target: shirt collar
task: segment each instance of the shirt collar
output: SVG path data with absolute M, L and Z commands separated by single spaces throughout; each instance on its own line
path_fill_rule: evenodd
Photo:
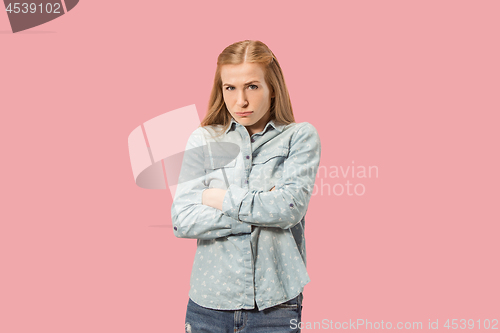
M 272 127 L 280 132 L 282 132 L 282 131 L 285 126 L 286 125 L 278 124 L 275 120 L 271 119 L 266 125 L 263 131 L 264 134 L 267 130 L 269 126 L 273 126 Z M 230 131 L 234 129 L 234 126 L 238 126 L 238 125 L 242 126 L 242 125 L 236 122 L 232 116 L 230 124 L 225 132 L 226 134 Z

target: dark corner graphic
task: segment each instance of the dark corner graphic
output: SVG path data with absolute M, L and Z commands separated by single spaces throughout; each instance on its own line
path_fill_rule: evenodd
M 63 15 L 73 9 L 78 4 L 79 0 L 57 0 L 51 1 L 29 0 L 25 0 L 28 2 L 19 2 L 7 0 L 3 0 L 13 33 L 29 29 L 43 24 Z

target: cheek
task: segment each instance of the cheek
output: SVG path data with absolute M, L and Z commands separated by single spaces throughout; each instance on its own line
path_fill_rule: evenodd
M 255 95 L 255 100 L 261 105 L 265 105 L 267 102 L 269 98 L 270 97 L 266 94 L 261 92 L 261 93 L 256 96 Z
M 270 103 L 270 97 L 268 96 L 263 96 L 261 99 L 261 105 L 266 106 L 264 107 L 268 107 Z

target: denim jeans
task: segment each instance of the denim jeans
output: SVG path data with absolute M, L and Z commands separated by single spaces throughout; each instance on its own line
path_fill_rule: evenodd
M 190 299 L 188 301 L 185 324 L 185 333 L 287 333 L 300 333 L 298 326 L 301 320 L 302 304 L 303 297 L 302 293 L 294 299 L 260 311 L 256 308 L 249 310 L 216 310 L 203 307 L 197 304 Z

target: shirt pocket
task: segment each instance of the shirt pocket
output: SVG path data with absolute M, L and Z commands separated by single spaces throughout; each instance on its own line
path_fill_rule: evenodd
M 272 164 L 274 163 L 272 162 L 282 162 L 288 155 L 288 151 L 289 151 L 288 147 L 279 147 L 275 149 L 271 149 L 271 151 L 266 153 L 260 153 L 254 157 L 253 156 L 252 163 L 253 165 Z
M 204 146 L 204 155 L 205 157 L 204 166 L 206 170 L 214 170 L 223 168 L 230 168 L 236 166 L 236 159 L 240 153 L 240 147 L 236 144 L 229 142 L 210 142 Z
M 282 176 L 283 164 L 288 156 L 289 148 L 281 146 L 276 148 L 268 149 L 267 153 L 260 153 L 252 158 L 252 169 L 250 177 L 250 184 L 252 189 L 267 191 L 276 185 L 277 180 Z
M 206 177 L 205 178 L 205 185 L 209 188 L 214 188 L 227 189 L 233 180 L 234 179 L 237 155 L 233 156 L 239 153 L 239 146 L 236 151 L 234 147 L 228 146 L 233 149 L 230 152 L 224 151 L 211 150 L 208 154 L 205 154 L 205 158 L 204 165 Z
M 217 161 L 216 159 L 212 159 L 212 161 L 210 157 L 206 157 L 204 165 L 206 172 L 207 170 L 207 174 L 212 171 L 217 170 L 224 168 L 234 168 L 236 165 L 236 159 L 234 159 L 227 163 L 228 162 L 222 161 Z

